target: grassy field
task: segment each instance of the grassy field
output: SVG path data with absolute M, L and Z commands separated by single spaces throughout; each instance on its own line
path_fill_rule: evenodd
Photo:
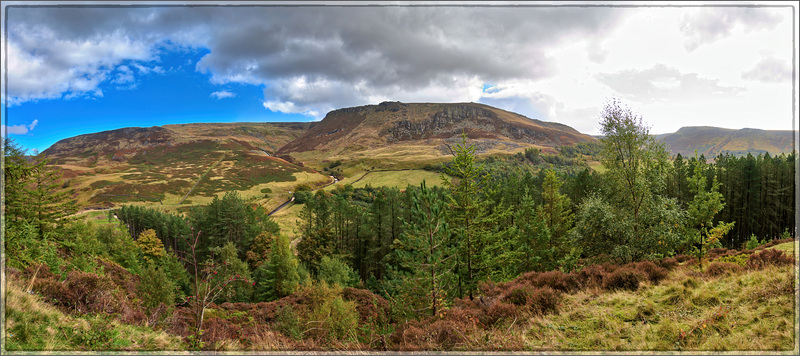
M 296 204 L 292 204 L 288 206 L 272 215 L 271 218 L 279 225 L 281 233 L 293 240 L 298 237 L 300 233 L 297 221 L 300 219 L 299 215 L 305 205 Z
M 603 173 L 607 171 L 607 167 L 606 169 L 599 161 L 588 161 L 587 164 L 588 164 L 590 168 L 599 173 Z
M 756 350 L 791 351 L 795 343 L 795 331 L 792 325 L 796 319 L 796 304 L 792 294 L 784 291 L 794 290 L 794 267 L 771 267 L 764 270 L 718 277 L 709 277 L 690 268 L 678 268 L 658 285 L 652 286 L 645 284 L 636 292 L 622 291 L 604 293 L 588 291 L 565 295 L 560 314 L 535 317 L 530 323 L 530 327 L 518 331 L 518 336 L 528 349 L 537 351 L 552 350 L 566 351 L 579 350 L 631 351 L 638 350 L 694 350 L 711 351 Z
M 795 242 L 789 242 L 781 244 L 771 247 L 778 250 L 780 250 L 784 251 L 788 254 L 794 255 L 795 253 L 795 247 L 797 243 Z
M 394 187 L 403 189 L 409 185 L 419 186 L 423 179 L 428 187 L 443 185 L 439 173 L 423 170 L 400 170 L 398 171 L 384 171 L 360 172 L 342 180 L 338 183 L 325 188 L 328 192 L 340 185 L 346 184 L 350 184 L 355 188 L 363 188 L 369 185 L 373 187 Z

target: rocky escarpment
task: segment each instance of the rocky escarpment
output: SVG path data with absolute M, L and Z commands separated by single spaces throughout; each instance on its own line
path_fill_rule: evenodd
M 330 112 L 322 121 L 303 136 L 281 148 L 279 154 L 320 150 L 346 151 L 367 150 L 386 145 L 408 143 L 433 139 L 447 139 L 466 134 L 469 138 L 550 146 L 571 145 L 579 142 L 594 141 L 594 138 L 584 135 L 565 125 L 534 120 L 523 116 L 486 105 L 473 103 L 414 103 L 384 102 L 380 104 L 341 109 Z

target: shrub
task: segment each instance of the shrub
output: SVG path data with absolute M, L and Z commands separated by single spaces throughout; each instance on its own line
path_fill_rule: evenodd
M 707 257 L 710 259 L 723 254 L 727 252 L 728 250 L 725 248 L 713 248 L 707 251 Z
M 646 278 L 642 272 L 635 270 L 631 268 L 625 267 L 616 270 L 606 275 L 603 281 L 603 288 L 610 290 L 618 290 L 618 289 L 634 291 L 638 289 L 640 282 Z
M 487 323 L 491 325 L 503 319 L 510 319 L 518 315 L 518 309 L 515 305 L 499 301 L 490 306 L 486 313 L 487 318 Z
M 741 267 L 745 267 L 750 255 L 745 253 L 740 253 L 734 254 L 725 255 L 716 259 L 715 262 L 726 263 L 732 263 L 737 265 Z
M 458 344 L 463 343 L 465 340 L 463 330 L 467 328 L 452 320 L 439 320 L 424 329 L 431 337 L 434 342 L 439 345 L 439 348 L 443 350 L 451 350 Z
M 761 269 L 770 265 L 782 266 L 785 265 L 790 265 L 794 264 L 794 259 L 790 256 L 786 255 L 783 250 L 769 249 L 764 250 L 750 255 L 747 262 L 747 267 L 753 269 Z
M 740 272 L 743 268 L 737 264 L 726 262 L 713 262 L 706 268 L 706 274 L 713 276 L 720 276 Z
M 522 285 L 511 289 L 502 299 L 505 302 L 510 303 L 517 306 L 523 306 L 528 304 L 528 297 L 532 292 L 533 287 L 526 285 Z
M 346 302 L 339 295 L 331 300 L 327 300 L 322 304 L 313 309 L 309 316 L 308 327 L 307 332 L 312 335 L 316 335 L 328 340 L 328 341 L 350 339 L 354 339 L 355 335 L 355 331 L 358 325 L 359 315 L 353 302 Z
M 578 273 L 578 278 L 583 288 L 598 288 L 602 287 L 604 277 L 607 273 L 606 269 L 599 265 L 592 265 L 582 269 Z
M 531 284 L 538 287 L 544 287 L 546 286 L 559 291 L 568 293 L 577 290 L 579 286 L 578 280 L 574 274 L 561 272 L 562 271 L 550 271 L 537 274 L 536 277 L 531 280 Z
M 388 301 L 384 298 L 369 291 L 364 289 L 344 288 L 342 292 L 342 296 L 344 300 L 354 302 L 360 317 L 360 322 L 365 323 L 371 320 L 374 322 L 381 323 L 386 322 L 390 307 Z
M 324 281 L 331 286 L 335 284 L 344 287 L 353 287 L 358 281 L 358 276 L 343 260 L 336 258 L 331 258 L 327 256 L 323 256 L 320 261 L 318 272 L 318 281 Z
M 162 312 L 169 313 L 174 301 L 176 288 L 173 282 L 169 280 L 163 269 L 157 268 L 151 263 L 142 271 L 138 288 L 139 292 L 139 297 L 142 301 L 142 305 L 147 314 L 156 316 Z
M 675 258 L 671 257 L 670 258 L 666 258 L 655 261 L 654 262 L 656 265 L 661 267 L 669 271 L 673 269 L 678 265 L 678 261 Z
M 682 254 L 678 254 L 680 255 L 676 255 L 675 258 L 678 263 L 682 263 L 686 261 L 691 259 L 693 257 Z
M 522 285 L 512 289 L 501 301 L 518 306 L 525 306 L 534 313 L 541 314 L 556 313 L 558 310 L 558 305 L 561 300 L 561 294 L 557 291 L 549 286 L 539 287 L 534 287 L 527 285 Z
M 293 309 L 291 305 L 281 307 L 278 311 L 275 320 L 275 324 L 278 331 L 294 339 L 300 340 L 302 336 L 302 329 L 300 319 Z
M 762 245 L 766 244 L 766 240 L 761 240 L 760 242 L 755 234 L 751 234 L 751 235 L 748 241 L 746 242 L 745 249 L 751 250 L 756 248 Z
M 557 313 L 559 304 L 561 301 L 561 295 L 558 291 L 546 286 L 544 287 L 534 289 L 532 294 L 529 297 L 529 302 L 532 311 L 538 314 L 542 314 Z
M 651 283 L 656 284 L 658 283 L 667 276 L 668 272 L 665 268 L 660 267 L 649 261 L 643 261 L 636 264 L 636 269 L 644 274 Z

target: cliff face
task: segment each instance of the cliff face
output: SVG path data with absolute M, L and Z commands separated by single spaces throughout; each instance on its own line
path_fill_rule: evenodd
M 332 111 L 317 125 L 296 140 L 289 143 L 280 150 L 279 154 L 308 151 L 345 149 L 352 147 L 368 149 L 389 144 L 436 139 L 446 139 L 456 137 L 464 133 L 471 139 L 485 139 L 550 146 L 571 145 L 579 142 L 594 141 L 592 137 L 580 133 L 565 125 L 530 119 L 520 115 L 485 105 L 472 103 L 445 104 L 384 102 L 378 105 L 363 106 Z

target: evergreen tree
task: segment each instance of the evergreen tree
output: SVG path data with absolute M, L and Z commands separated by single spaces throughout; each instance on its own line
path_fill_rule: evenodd
M 280 234 L 271 244 L 269 260 L 256 269 L 254 275 L 256 282 L 254 301 L 268 301 L 280 298 L 295 292 L 298 288 L 301 282 L 300 271 L 301 266 L 297 258 L 293 253 L 291 249 L 289 238 Z
M 62 173 L 59 167 L 48 164 L 48 161 L 44 155 L 40 154 L 29 163 L 22 163 L 22 167 L 8 167 L 20 174 L 17 178 L 22 178 L 21 185 L 21 194 L 17 194 L 19 185 L 12 184 L 11 191 L 12 197 L 18 201 L 6 202 L 14 205 L 10 212 L 32 223 L 36 228 L 40 239 L 44 237 L 45 232 L 52 230 L 54 226 L 61 224 L 63 219 L 77 211 L 76 201 L 69 199 L 70 192 L 63 188 Z
M 573 218 L 572 214 L 570 210 L 571 202 L 569 198 L 564 194 L 560 193 L 562 183 L 553 170 L 547 170 L 545 178 L 542 187 L 543 193 L 542 195 L 544 204 L 538 208 L 538 213 L 547 226 L 550 233 L 551 238 L 549 243 L 551 247 L 559 249 L 572 226 Z
M 462 134 L 462 140 L 454 149 L 455 156 L 452 161 L 450 167 L 445 168 L 446 175 L 442 175 L 443 184 L 451 191 L 449 217 L 448 222 L 456 238 L 455 243 L 457 247 L 457 260 L 455 269 L 458 276 L 458 286 L 459 296 L 467 295 L 472 299 L 477 289 L 477 281 L 484 280 L 490 273 L 491 256 L 484 255 L 484 250 L 490 240 L 495 217 L 491 215 L 492 210 L 492 201 L 486 198 L 483 190 L 487 185 L 489 174 L 481 174 L 484 166 L 478 166 L 475 162 L 475 156 L 476 146 L 467 144 L 467 136 Z
M 450 244 L 450 233 L 445 218 L 447 205 L 443 192 L 428 188 L 423 181 L 419 189 L 414 189 L 411 198 L 409 219 L 405 222 L 403 232 L 398 240 L 395 240 L 395 247 L 392 253 L 395 263 L 390 267 L 388 282 L 395 301 L 401 303 L 400 308 L 412 313 L 429 312 L 434 316 L 439 312 L 453 284 L 454 257 Z
M 535 213 L 537 209 L 532 197 L 526 191 L 523 195 L 520 203 L 515 210 L 513 232 L 515 239 L 513 244 L 514 249 L 517 253 L 515 263 L 512 265 L 516 267 L 516 275 L 531 271 L 541 271 L 552 270 L 555 266 L 556 255 L 554 246 L 551 241 L 551 234 L 545 222 L 542 218 L 542 214 Z
M 723 197 L 719 190 L 719 184 L 715 175 L 710 187 L 707 186 L 707 179 L 705 174 L 706 166 L 704 161 L 698 160 L 692 176 L 688 178 L 689 186 L 690 191 L 694 193 L 694 199 L 689 203 L 688 212 L 689 223 L 693 230 L 693 236 L 697 242 L 698 250 L 699 267 L 702 271 L 702 260 L 708 245 L 718 244 L 723 235 L 727 233 L 733 226 L 734 222 L 728 223 L 719 222 L 715 227 L 713 221 L 714 216 L 724 207 Z

